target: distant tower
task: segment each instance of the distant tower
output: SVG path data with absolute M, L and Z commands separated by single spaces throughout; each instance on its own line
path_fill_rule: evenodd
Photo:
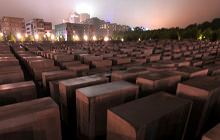
M 87 20 L 90 19 L 90 15 L 87 13 L 81 13 L 80 16 L 80 23 L 82 23 Z

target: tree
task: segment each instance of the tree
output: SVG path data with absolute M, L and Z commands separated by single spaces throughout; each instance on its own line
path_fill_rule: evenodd
M 205 22 L 201 24 L 200 23 L 199 28 L 203 31 L 211 26 L 211 23 L 207 22 Z
M 59 41 L 63 42 L 64 40 L 65 42 L 64 36 L 62 35 L 59 36 Z
M 213 38 L 213 32 L 211 28 L 208 28 L 204 30 L 203 35 L 203 36 L 205 40 L 209 40 L 209 41 L 213 40 L 212 36 Z
M 116 37 L 114 38 L 119 39 L 119 37 L 126 39 L 124 40 L 132 41 L 136 41 L 140 38 L 141 40 L 156 39 L 174 39 L 178 40 L 185 39 L 191 39 L 206 40 L 213 41 L 220 40 L 220 18 L 216 19 L 215 19 L 211 22 L 205 22 L 201 24 L 191 24 L 185 28 L 183 29 L 181 29 L 177 27 L 168 29 L 164 28 L 163 28 L 156 30 L 151 30 L 145 31 L 143 27 L 136 27 L 135 26 L 134 31 L 128 31 L 123 33 L 119 33 L 115 35 Z
M 142 32 L 143 31 L 143 27 L 135 27 L 134 30 L 136 32 Z
M 172 29 L 167 33 L 169 34 L 169 38 L 172 39 L 176 39 L 177 40 L 178 39 L 178 35 L 176 29 Z
M 11 32 L 8 37 L 9 41 L 16 42 L 16 38 L 15 37 Z
M 104 40 L 104 37 L 103 36 L 99 36 L 99 40 Z
M 27 41 L 35 41 L 34 37 L 32 36 L 34 35 L 29 35 L 27 39 Z
M 54 36 L 54 41 L 57 42 L 58 41 L 57 36 Z
M 51 36 L 46 36 L 47 40 L 47 41 L 51 41 Z
M 140 37 L 141 40 L 146 40 L 147 38 L 147 33 L 145 32 L 143 32 Z
M 153 31 L 151 34 L 151 38 L 154 39 L 159 39 L 160 37 L 160 35 L 159 31 Z
M 4 41 L 4 37 L 2 36 L 0 36 L 0 41 Z
M 191 29 L 199 26 L 196 25 L 198 24 L 192 24 L 188 25 L 185 29 Z
M 23 36 L 21 36 L 21 42 L 26 41 L 26 38 Z
M 216 32 L 217 36 L 217 40 L 220 41 L 220 30 L 219 28 Z
M 197 26 L 191 26 L 191 28 L 188 28 L 183 31 L 183 38 L 186 39 L 198 39 L 200 31 Z
M 42 37 L 43 36 L 39 36 L 39 40 L 37 41 L 44 41 Z
M 211 29 L 215 30 L 220 29 L 220 18 L 216 18 L 218 19 L 214 19 L 211 24 Z
M 67 39 L 67 41 L 74 41 L 73 37 L 72 36 L 68 36 Z
M 212 37 L 210 41 L 217 41 L 218 39 L 218 35 L 216 31 L 213 31 L 212 33 Z
M 178 40 L 181 40 L 181 35 L 179 31 L 177 32 Z

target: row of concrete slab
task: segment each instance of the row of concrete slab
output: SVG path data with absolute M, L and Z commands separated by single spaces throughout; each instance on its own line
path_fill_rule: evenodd
M 6 45 L 1 43 L 2 48 L 0 52 L 2 75 L 7 74 L 6 80 L 2 80 L 0 87 L 0 139 L 32 139 L 36 140 L 41 139 L 50 140 L 71 139 L 77 139 L 81 140 L 88 139 L 129 140 L 146 140 L 167 139 L 172 140 L 187 139 L 209 139 L 213 140 L 220 139 L 218 135 L 219 125 L 211 130 L 210 129 L 219 123 L 220 114 L 219 110 L 220 106 L 219 95 L 220 90 L 219 61 L 219 42 L 180 41 L 168 41 L 129 42 L 89 43 L 72 43 L 52 44 L 48 43 L 38 44 L 33 44 L 25 43 L 21 45 L 15 44 Z M 184 54 L 179 58 L 173 57 L 169 60 L 163 60 L 164 53 L 183 53 L 187 51 L 192 52 L 184 58 Z M 13 75 L 14 71 L 21 72 L 23 79 L 17 81 L 13 81 Z M 43 87 L 44 95 L 50 97 L 39 98 L 39 88 Z M 202 53 L 202 58 L 197 58 L 194 54 Z M 135 61 L 140 56 L 145 61 Z M 200 62 L 197 66 L 194 62 Z M 204 55 L 203 50 L 208 54 Z M 11 62 L 11 60 L 16 61 L 16 63 Z

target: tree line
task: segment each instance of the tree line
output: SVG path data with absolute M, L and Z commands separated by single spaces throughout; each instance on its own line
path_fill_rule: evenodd
M 155 30 L 150 30 L 144 31 L 143 27 L 135 27 L 133 31 L 131 30 L 123 33 L 117 34 L 114 37 L 116 40 L 124 38 L 122 39 L 129 41 L 145 40 L 154 39 L 171 39 L 178 40 L 191 39 L 198 40 L 215 41 L 220 40 L 220 18 L 216 18 L 218 19 L 215 19 L 211 22 L 205 22 L 201 24 L 192 24 L 188 26 L 185 28 L 178 28 L 180 27 L 166 29 L 166 28 L 159 29 Z

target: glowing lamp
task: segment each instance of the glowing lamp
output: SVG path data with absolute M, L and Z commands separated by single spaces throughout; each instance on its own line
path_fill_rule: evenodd
M 17 37 L 20 41 L 21 38 L 21 34 L 19 33 L 17 33 Z
M 53 41 L 55 38 L 55 37 L 52 33 L 51 38 Z
M 105 37 L 104 40 L 105 42 L 109 41 L 109 37 Z
M 78 35 L 76 35 L 75 38 L 76 41 L 80 40 L 79 39 Z
M 96 41 L 97 39 L 97 37 L 95 36 L 93 36 L 93 41 Z
M 88 36 L 86 35 L 84 35 L 84 40 L 87 41 L 88 40 Z
M 46 33 L 47 37 L 50 37 L 51 34 L 48 32 Z
M 39 35 L 37 34 L 35 34 L 35 39 L 38 40 L 39 39 Z

